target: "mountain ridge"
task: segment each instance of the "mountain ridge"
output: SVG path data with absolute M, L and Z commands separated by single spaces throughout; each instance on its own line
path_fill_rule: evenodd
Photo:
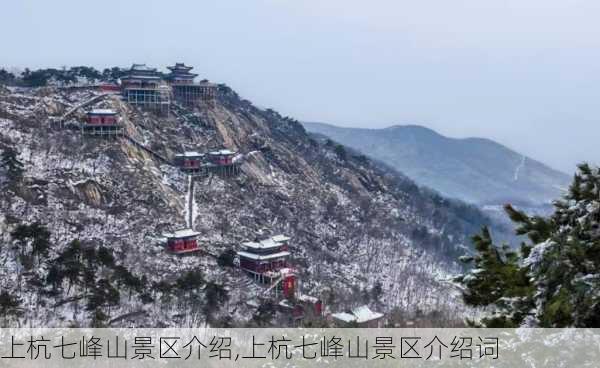
M 325 135 L 338 142 L 353 148 L 373 158 L 384 162 L 419 183 L 438 191 L 444 195 L 483 205 L 498 204 L 508 201 L 513 201 L 519 204 L 536 206 L 549 203 L 560 195 L 560 187 L 566 186 L 569 181 L 569 176 L 538 161 L 522 155 L 499 143 L 487 138 L 474 137 L 462 138 L 452 138 L 444 136 L 429 128 L 414 124 L 404 125 L 395 125 L 380 129 L 338 127 L 331 124 L 304 122 L 305 127 L 311 132 Z

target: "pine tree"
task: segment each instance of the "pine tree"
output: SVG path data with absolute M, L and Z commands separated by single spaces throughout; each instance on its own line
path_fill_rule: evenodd
M 47 256 L 51 246 L 50 241 L 51 234 L 47 227 L 37 222 L 30 225 L 23 224 L 18 225 L 11 233 L 12 238 L 17 241 L 19 248 L 20 258 L 25 259 L 26 252 L 30 245 L 31 248 L 30 259 L 38 258 L 38 265 L 41 264 L 41 258 Z
M 84 266 L 81 261 L 81 254 L 82 248 L 79 240 L 75 239 L 69 243 L 69 244 L 66 248 L 55 261 L 61 265 L 62 269 L 62 274 L 69 282 L 67 293 L 68 295 L 73 285 L 79 284 L 81 278 Z
M 119 304 L 120 298 L 120 294 L 118 290 L 106 279 L 100 279 L 97 283 L 90 294 L 88 298 L 87 307 L 86 305 L 87 310 L 92 311 L 96 310 L 100 307 L 105 306 L 115 306 Z
M 16 79 L 15 75 L 9 72 L 4 69 L 0 69 L 0 84 L 9 85 L 14 85 Z
M 94 328 L 101 328 L 106 327 L 106 321 L 108 320 L 108 316 L 99 308 L 95 308 L 97 309 L 94 309 L 91 315 L 91 327 Z
M 204 284 L 203 274 L 199 271 L 189 271 L 175 281 L 175 286 L 179 289 L 185 291 L 191 292 L 197 289 Z
M 108 248 L 101 246 L 100 246 L 97 253 L 97 257 L 100 264 L 106 267 L 113 267 L 115 264 L 115 259 L 112 253 Z
M 19 308 L 21 302 L 19 298 L 11 294 L 7 291 L 2 291 L 0 294 L 0 316 L 17 315 L 21 312 L 17 309 Z
M 234 261 L 236 254 L 236 252 L 232 249 L 227 249 L 217 257 L 217 264 L 222 267 L 233 267 L 234 265 Z
M 371 297 L 375 302 L 379 303 L 381 298 L 383 295 L 383 286 L 381 282 L 379 281 L 377 281 L 371 290 Z
M 276 308 L 272 301 L 267 301 L 259 306 L 255 314 L 251 319 L 260 327 L 264 327 L 270 325 L 275 314 Z
M 19 307 L 21 304 L 21 300 L 17 297 L 11 294 L 7 291 L 0 291 L 0 317 L 18 316 L 22 313 Z
M 473 237 L 476 253 L 471 257 L 463 257 L 463 261 L 473 266 L 472 270 L 456 279 L 465 287 L 463 294 L 466 303 L 472 306 L 492 306 L 495 314 L 482 320 L 482 324 L 489 327 L 511 327 L 525 324 L 543 327 L 600 327 L 600 169 L 581 164 L 568 191 L 563 198 L 554 203 L 554 212 L 550 217 L 530 216 L 508 205 L 504 209 L 516 226 L 516 234 L 528 236 L 529 242 L 523 242 L 519 251 L 513 251 L 507 246 L 498 247 L 494 245 L 488 230 L 484 229 L 481 234 Z
M 11 237 L 15 240 L 18 245 L 15 249 L 21 255 L 25 254 L 27 247 L 27 241 L 31 235 L 31 230 L 29 226 L 25 224 L 19 224 L 11 233 Z
M 347 158 L 347 154 L 346 150 L 344 146 L 340 144 L 336 144 L 334 150 L 339 159 L 344 160 L 348 159 Z
M 225 303 L 228 300 L 229 296 L 227 292 L 222 285 L 217 284 L 213 282 L 209 282 L 206 284 L 205 291 L 206 302 L 203 309 L 208 321 L 212 320 L 212 316 L 215 312 L 219 310 L 221 305 Z
M 531 296 L 533 288 L 529 281 L 526 269 L 522 269 L 519 265 L 520 255 L 511 250 L 507 246 L 499 247 L 494 246 L 488 227 L 483 227 L 481 234 L 475 235 L 472 239 L 477 255 L 473 257 L 461 258 L 462 261 L 473 266 L 472 270 L 469 274 L 458 279 L 466 288 L 462 295 L 467 305 L 478 306 L 485 306 L 494 305 L 497 315 L 485 319 L 481 322 L 488 327 L 514 327 L 519 325 L 528 311 L 533 307 Z
M 51 234 L 47 227 L 36 222 L 31 225 L 32 243 L 32 256 L 38 259 L 38 265 L 40 265 L 42 258 L 47 257 L 51 246 L 50 242 L 50 238 Z
M 65 275 L 64 275 L 62 270 L 58 265 L 54 264 L 53 264 L 49 267 L 46 279 L 47 284 L 51 285 L 53 291 L 56 292 L 58 291 L 64 279 Z
M 83 261 L 85 261 L 88 268 L 94 270 L 97 268 L 97 263 L 98 261 L 96 249 L 92 246 L 88 246 L 82 249 L 82 257 Z
M 114 267 L 114 277 L 119 285 L 129 290 L 129 298 L 131 299 L 133 291 L 134 292 L 142 293 L 147 282 L 145 278 L 140 278 L 133 275 L 126 267 L 119 265 Z

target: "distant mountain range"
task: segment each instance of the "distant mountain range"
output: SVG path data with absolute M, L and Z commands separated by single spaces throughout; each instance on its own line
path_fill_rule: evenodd
M 568 185 L 570 177 L 566 174 L 551 168 L 538 161 L 518 153 L 492 140 L 480 138 L 455 139 L 443 136 L 432 130 L 418 125 L 393 126 L 388 128 L 380 129 L 345 128 L 322 123 L 304 122 L 304 126 L 308 131 L 324 135 L 341 144 L 355 149 L 400 171 L 420 184 L 427 186 L 445 195 L 481 205 L 494 205 L 508 202 L 524 206 L 539 206 L 559 197 L 562 189 Z

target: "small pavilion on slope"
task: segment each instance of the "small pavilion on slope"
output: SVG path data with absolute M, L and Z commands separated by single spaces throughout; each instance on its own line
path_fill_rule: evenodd
M 124 128 L 120 125 L 117 113 L 111 109 L 93 109 L 87 112 L 85 121 L 81 125 L 82 133 L 88 135 L 93 135 L 110 136 L 122 134 Z
M 236 160 L 237 152 L 227 149 L 221 149 L 219 150 L 211 151 L 207 153 L 208 161 L 208 166 L 211 171 L 218 174 L 222 174 L 228 176 L 238 174 L 240 161 Z
M 185 228 L 164 235 L 167 239 L 167 249 L 173 253 L 178 254 L 183 254 L 188 253 L 195 252 L 200 250 L 197 239 L 197 237 L 201 234 L 189 228 Z
M 351 311 L 336 313 L 332 314 L 331 316 L 337 326 L 342 327 L 346 327 L 354 325 L 357 327 L 364 327 L 375 328 L 382 327 L 384 316 L 382 313 L 372 311 L 368 306 L 365 305 L 355 308 Z
M 291 238 L 281 235 L 273 237 L 256 242 L 246 242 L 242 244 L 242 250 L 237 252 L 240 262 L 240 268 L 245 271 L 251 274 L 260 281 L 270 281 L 274 278 L 270 273 L 275 273 L 284 268 L 288 268 L 290 254 L 288 246 L 288 242 Z
M 208 173 L 208 169 L 205 160 L 206 155 L 195 151 L 187 151 L 175 155 L 174 163 L 179 169 L 187 174 L 197 176 L 203 176 Z

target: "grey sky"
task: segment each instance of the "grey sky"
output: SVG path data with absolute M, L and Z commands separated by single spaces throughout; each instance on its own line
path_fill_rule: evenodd
M 21 0 L 3 2 L 0 14 L 0 65 L 40 67 L 65 65 L 126 66 L 136 61 L 161 67 L 179 60 L 194 65 L 202 77 L 228 84 L 259 106 L 270 107 L 302 120 L 322 121 L 345 126 L 382 127 L 394 124 L 421 124 L 453 137 L 480 136 L 491 138 L 571 174 L 575 163 L 584 160 L 599 163 L 600 151 L 600 2 L 596 0 L 412 0 L 263 0 L 141 1 Z

